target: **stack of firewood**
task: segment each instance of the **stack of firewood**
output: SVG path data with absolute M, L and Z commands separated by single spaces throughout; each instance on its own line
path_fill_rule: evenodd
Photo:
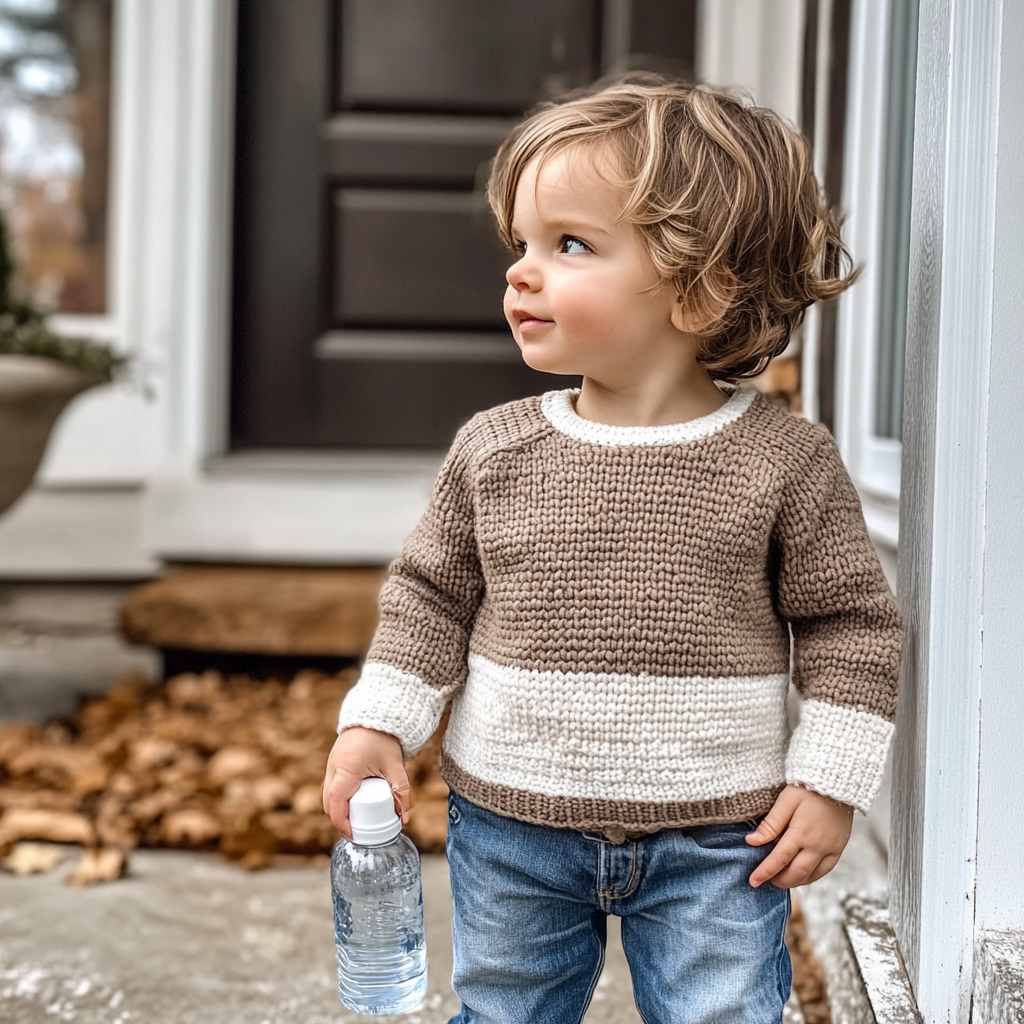
M 137 846 L 217 850 L 248 868 L 327 855 L 338 836 L 322 809 L 321 789 L 326 758 L 334 739 L 337 710 L 356 673 L 352 670 L 335 677 L 306 671 L 287 683 L 216 674 L 182 675 L 158 686 L 137 678 L 125 678 L 100 699 L 89 701 L 74 718 L 42 726 L 21 723 L 0 728 L 0 857 L 10 857 L 16 845 L 34 841 L 79 844 L 96 860 L 105 853 L 108 875 L 121 874 L 114 851 L 126 852 Z M 424 852 L 444 849 L 447 789 L 437 768 L 441 730 L 407 768 L 413 785 L 413 812 L 406 830 Z

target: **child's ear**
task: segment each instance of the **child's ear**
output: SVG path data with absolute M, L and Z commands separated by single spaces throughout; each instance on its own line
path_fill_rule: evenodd
M 707 276 L 692 289 L 690 296 L 676 295 L 670 316 L 673 326 L 682 333 L 699 335 L 708 333 L 709 329 L 725 317 L 735 297 L 738 282 L 731 272 L 724 270 Z

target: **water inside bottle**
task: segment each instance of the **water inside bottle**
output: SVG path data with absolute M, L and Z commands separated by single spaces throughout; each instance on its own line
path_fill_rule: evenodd
M 413 844 L 402 835 L 396 842 L 383 847 L 362 847 L 342 841 L 336 849 L 332 865 L 332 882 L 340 999 L 347 1008 L 366 1014 L 395 1014 L 416 1008 L 425 997 L 427 985 L 426 956 L 419 858 Z

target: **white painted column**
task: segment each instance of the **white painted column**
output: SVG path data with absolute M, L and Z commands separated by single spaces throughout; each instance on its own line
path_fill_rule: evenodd
M 138 216 L 132 254 L 137 292 L 132 305 L 138 331 L 155 355 L 151 373 L 160 411 L 156 440 L 155 468 L 199 465 L 206 456 L 223 450 L 226 438 L 231 203 L 232 199 L 235 3 L 231 0 L 181 0 L 169 5 L 122 0 L 133 56 L 139 64 L 134 75 L 140 109 L 136 138 L 145 171 L 137 191 Z
M 982 927 L 1024 928 L 1024 890 L 1021 879 L 1024 821 L 1019 734 L 1024 712 L 1020 667 L 1024 662 L 1024 590 L 1018 581 L 1024 546 L 1020 524 L 1024 501 L 1020 388 L 1023 366 L 1020 337 L 1024 301 L 1019 284 L 1024 230 L 1021 196 L 1024 192 L 1024 83 L 1024 15 L 1019 4 L 997 0 L 936 0 L 921 4 L 900 540 L 900 599 L 907 627 L 896 738 L 890 873 L 892 918 L 924 1021 L 966 1024 L 970 1018 L 975 938 Z
M 1020 392 L 1024 381 L 1024 293 L 1020 282 L 1024 267 L 1024 5 L 1014 0 L 1003 0 L 1001 15 L 997 141 L 998 164 L 995 185 L 991 341 L 989 354 L 985 513 L 986 523 L 983 599 L 984 635 L 982 653 L 976 921 L 978 929 L 1024 929 L 1024 625 L 1024 403 Z

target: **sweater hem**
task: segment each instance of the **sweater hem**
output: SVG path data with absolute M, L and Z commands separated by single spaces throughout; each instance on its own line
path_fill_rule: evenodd
M 603 831 L 610 828 L 639 833 L 651 833 L 665 829 L 747 821 L 761 817 L 769 811 L 786 783 L 757 790 L 697 801 L 659 802 L 620 801 L 541 794 L 484 781 L 463 770 L 446 751 L 442 750 L 441 761 L 442 776 L 452 790 L 469 801 L 491 812 L 531 824 L 585 831 Z

